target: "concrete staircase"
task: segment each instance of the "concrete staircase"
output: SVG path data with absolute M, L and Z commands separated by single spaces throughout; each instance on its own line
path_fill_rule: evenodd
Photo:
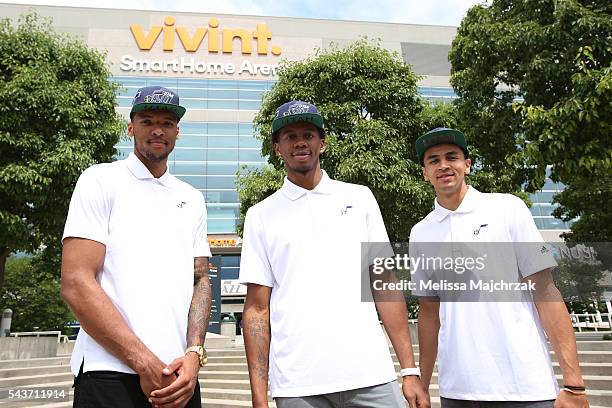
M 209 350 L 209 363 L 199 372 L 203 408 L 213 408 L 250 407 L 250 395 L 248 373 L 244 349 L 240 347 Z M 30 386 L 64 387 L 70 390 L 70 401 L 51 403 L 33 404 L 0 404 L 1 408 L 34 406 L 43 407 L 72 407 L 72 375 L 69 368 L 69 355 L 55 357 L 21 360 L 8 360 L 0 361 L 0 391 L 9 388 L 17 388 Z M 578 344 L 581 366 L 588 390 L 590 404 L 592 408 L 612 407 L 612 341 L 580 341 Z M 439 407 L 439 391 L 437 383 L 437 373 L 434 373 L 430 390 L 432 401 L 432 407 Z M 554 361 L 555 373 L 560 374 L 559 365 Z M 418 361 L 418 346 L 415 346 L 415 353 Z M 399 371 L 397 360 L 393 354 L 397 370 Z M 269 407 L 275 407 L 273 401 Z M 558 375 L 560 382 L 562 376 Z

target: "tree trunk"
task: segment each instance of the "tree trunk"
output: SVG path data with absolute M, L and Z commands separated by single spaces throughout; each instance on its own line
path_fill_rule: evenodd
M 8 257 L 10 254 L 10 249 L 6 247 L 0 247 L 0 294 L 2 293 L 3 285 L 4 285 L 5 271 L 5 267 L 6 261 Z

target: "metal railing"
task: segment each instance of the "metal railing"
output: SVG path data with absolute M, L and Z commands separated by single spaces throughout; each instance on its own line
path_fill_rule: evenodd
M 9 334 L 9 337 L 57 337 L 58 343 L 64 343 L 68 342 L 68 338 L 66 335 L 62 335 L 62 331 L 33 331 L 29 332 L 14 332 Z
M 581 314 L 570 314 L 570 315 L 574 329 L 579 332 L 586 331 L 612 331 L 612 313 L 583 313 Z

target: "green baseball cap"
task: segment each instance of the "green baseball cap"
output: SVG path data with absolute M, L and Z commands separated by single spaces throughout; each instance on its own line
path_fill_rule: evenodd
M 453 129 L 441 127 L 439 127 L 429 131 L 417 139 L 415 143 L 416 151 L 421 165 L 424 165 L 424 155 L 427 149 L 436 145 L 445 144 L 452 144 L 460 147 L 465 154 L 466 158 L 468 157 L 468 150 L 465 136 L 461 131 Z

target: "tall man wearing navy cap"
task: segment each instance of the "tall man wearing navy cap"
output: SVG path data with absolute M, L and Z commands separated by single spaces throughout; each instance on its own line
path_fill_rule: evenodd
M 74 407 L 201 407 L 197 375 L 206 358 L 204 343 L 211 303 L 208 263 L 210 252 L 207 239 L 205 202 L 198 191 L 168 173 L 167 159 L 175 145 L 179 133 L 178 123 L 186 111 L 179 103 L 179 96 L 166 88 L 152 86 L 138 89 L 133 101 L 127 133 L 134 138 L 134 150 L 127 159 L 93 166 L 84 171 L 77 182 L 72 198 L 63 236 L 62 273 L 62 295 L 81 324 L 71 361 L 71 367 L 75 377 Z
M 588 407 L 584 384 L 578 362 L 575 337 L 566 307 L 551 277 L 551 269 L 557 264 L 550 254 L 542 250 L 542 238 L 526 205 L 515 195 L 481 193 L 465 182 L 471 168 L 466 139 L 461 131 L 438 127 L 416 140 L 416 149 L 425 179 L 432 184 L 436 193 L 435 209 L 412 228 L 410 235 L 410 256 L 414 259 L 445 247 L 444 243 L 454 243 L 451 251 L 460 252 L 465 248 L 476 252 L 487 247 L 488 263 L 502 265 L 503 279 L 534 282 L 535 291 L 530 294 L 521 294 L 511 301 L 497 297 L 489 301 L 445 301 L 441 292 L 423 288 L 420 284 L 426 274 L 418 267 L 413 270 L 414 294 L 420 296 L 419 324 L 420 366 L 424 384 L 429 387 L 437 355 L 438 361 L 438 382 L 442 408 L 486 407 L 503 408 Z M 563 376 L 563 390 L 559 390 L 548 352 L 545 332 L 556 353 Z M 444 279 L 454 279 L 451 270 L 444 273 Z
M 342 406 L 376 408 L 405 406 L 388 346 L 377 315 L 377 309 L 393 345 L 402 368 L 403 381 L 402 390 L 411 407 L 429 407 L 429 401 L 415 367 L 404 300 L 374 303 L 361 301 L 361 242 L 389 242 L 377 201 L 368 187 L 331 180 L 320 166 L 319 157 L 326 149 L 323 121 L 315 106 L 307 102 L 291 101 L 279 107 L 272 125 L 274 150 L 284 161 L 287 176 L 281 189 L 248 210 L 245 221 L 239 281 L 248 285 L 243 321 L 244 332 L 254 408 L 268 407 L 268 379 L 271 393 L 278 408 L 330 408 Z

